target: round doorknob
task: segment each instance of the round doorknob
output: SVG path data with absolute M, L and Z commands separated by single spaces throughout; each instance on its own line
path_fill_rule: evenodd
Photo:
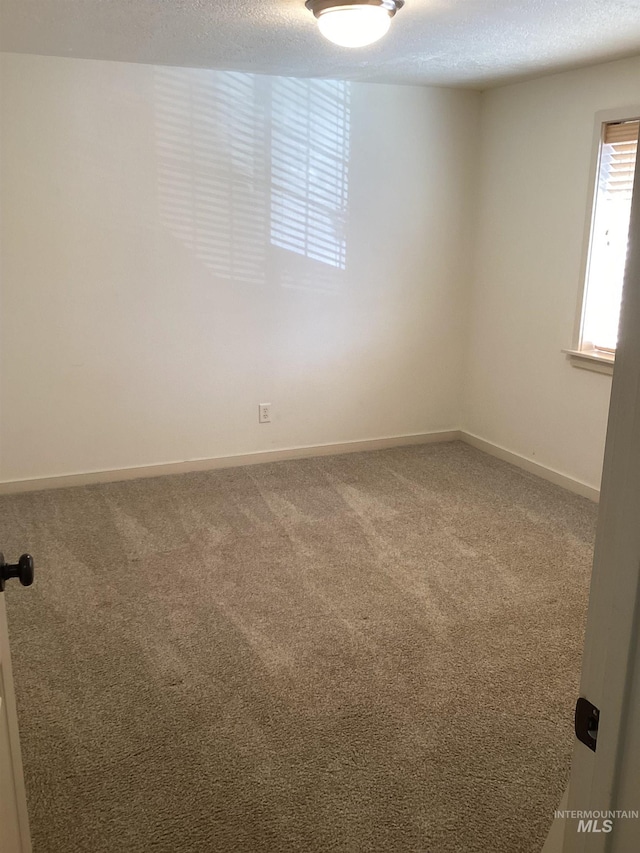
M 29 554 L 24 554 L 19 558 L 18 565 L 18 578 L 22 586 L 30 586 L 34 580 L 34 558 Z
M 34 580 L 34 561 L 32 556 L 28 554 L 23 554 L 19 559 L 18 563 L 14 565 L 8 564 L 5 562 L 3 554 L 0 553 L 0 591 L 4 590 L 5 583 L 8 579 L 17 578 L 23 586 L 30 586 Z

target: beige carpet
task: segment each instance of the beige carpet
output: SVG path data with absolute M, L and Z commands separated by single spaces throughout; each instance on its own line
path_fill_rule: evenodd
M 540 850 L 567 777 L 596 513 L 596 506 L 458 442 L 0 498 L 1 542 L 7 556 L 28 548 L 38 561 L 37 583 L 29 590 L 12 585 L 7 594 L 35 853 L 280 853 L 402 853 L 515 853 Z

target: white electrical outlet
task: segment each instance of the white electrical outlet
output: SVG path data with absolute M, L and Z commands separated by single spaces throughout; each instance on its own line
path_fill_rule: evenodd
M 263 403 L 259 405 L 259 423 L 271 423 L 271 403 Z

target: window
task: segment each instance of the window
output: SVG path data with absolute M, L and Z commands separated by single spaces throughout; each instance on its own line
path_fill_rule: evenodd
M 613 364 L 616 349 L 621 298 L 627 251 L 629 226 L 640 121 L 636 118 L 601 122 L 592 213 L 589 236 L 578 345 L 570 354 L 583 362 L 576 366 L 588 366 L 583 359 L 589 359 L 597 364 Z

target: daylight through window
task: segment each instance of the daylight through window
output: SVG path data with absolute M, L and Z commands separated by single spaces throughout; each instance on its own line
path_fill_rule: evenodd
M 580 350 L 614 354 L 616 348 L 621 298 L 627 250 L 634 174 L 638 143 L 639 120 L 630 120 L 604 124 L 599 160 L 596 192 L 590 242 L 580 342 Z

